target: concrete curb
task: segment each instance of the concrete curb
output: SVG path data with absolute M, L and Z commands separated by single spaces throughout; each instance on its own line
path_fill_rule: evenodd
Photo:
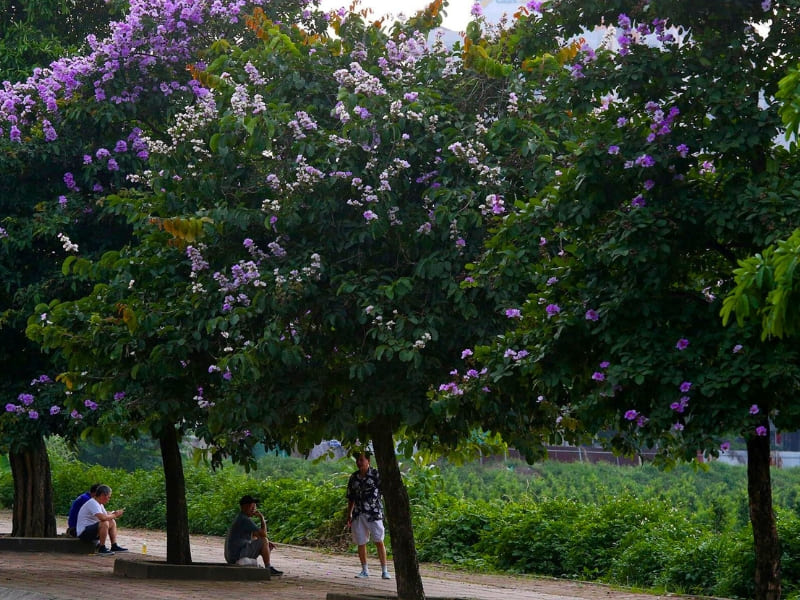
M 149 560 L 118 558 L 114 562 L 114 576 L 141 579 L 224 581 L 262 581 L 271 579 L 269 569 L 264 568 L 246 567 L 221 563 L 200 563 L 196 562 L 190 565 L 177 565 L 155 560 Z

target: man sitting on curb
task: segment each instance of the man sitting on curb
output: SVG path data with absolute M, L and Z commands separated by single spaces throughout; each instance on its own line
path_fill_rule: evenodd
M 77 525 L 78 537 L 83 541 L 96 544 L 97 555 L 110 556 L 117 552 L 127 552 L 126 548 L 120 547 L 116 542 L 117 532 L 116 519 L 124 514 L 124 509 L 118 509 L 109 513 L 105 510 L 105 506 L 111 497 L 112 491 L 108 485 L 98 485 L 94 498 L 89 499 L 81 508 L 78 514 Z M 105 546 L 106 538 L 111 540 L 111 549 Z
M 270 553 L 276 546 L 267 537 L 266 520 L 261 512 L 257 510 L 257 501 L 253 496 L 245 495 L 240 500 L 240 511 L 230 528 L 226 538 L 224 552 L 226 562 L 230 564 L 248 564 L 255 565 L 258 557 L 262 557 L 265 567 L 269 569 L 271 576 L 278 576 L 284 574 L 272 566 L 270 560 Z M 260 527 L 256 526 L 252 519 L 254 515 L 260 519 Z
M 83 505 L 96 494 L 96 491 L 100 484 L 96 483 L 90 487 L 89 491 L 83 493 L 74 499 L 70 507 L 68 515 L 66 533 L 70 536 L 77 537 L 77 520 L 78 514 Z

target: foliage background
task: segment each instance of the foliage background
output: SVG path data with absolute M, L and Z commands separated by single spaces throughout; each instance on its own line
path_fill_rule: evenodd
M 543 462 L 532 465 L 503 458 L 465 465 L 420 466 L 410 462 L 402 466 L 409 491 L 420 561 L 444 563 L 471 570 L 524 573 L 639 587 L 661 592 L 693 593 L 731 598 L 752 598 L 753 543 L 748 517 L 745 467 L 713 463 L 701 471 L 685 465 L 665 472 L 651 466 L 628 467 L 600 464 Z M 260 497 L 272 538 L 278 542 L 353 551 L 344 523 L 346 479 L 354 468 L 351 460 L 316 462 L 268 454 L 258 459 L 259 468 L 249 473 L 232 464 L 214 472 L 202 465 L 186 467 L 190 528 L 195 534 L 224 535 L 236 512 L 239 497 L 248 492 Z M 104 481 L 114 488 L 113 507 L 127 507 L 123 527 L 164 529 L 166 512 L 162 469 L 115 469 L 85 463 L 56 439 L 50 446 L 57 513 L 65 515 L 73 498 L 95 482 Z M 785 598 L 800 598 L 800 469 L 782 469 L 773 471 L 775 502 L 781 539 Z M 13 488 L 10 472 L 0 463 L 0 506 L 10 507 Z

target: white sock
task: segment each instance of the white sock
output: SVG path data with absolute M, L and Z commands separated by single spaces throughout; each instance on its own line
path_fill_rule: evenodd
M 362 573 L 368 574 L 369 570 L 368 571 L 368 567 L 366 564 L 362 564 Z

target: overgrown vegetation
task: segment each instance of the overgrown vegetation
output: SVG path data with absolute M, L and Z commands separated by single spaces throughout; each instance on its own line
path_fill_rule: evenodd
M 656 590 L 741 598 L 752 597 L 753 542 L 748 517 L 745 468 L 714 463 L 699 471 L 687 465 L 664 472 L 650 466 L 627 467 L 599 464 L 546 462 L 530 466 L 520 462 L 499 460 L 461 466 L 419 467 L 412 464 L 403 465 L 411 501 L 420 561 L 445 563 L 467 569 L 526 573 L 644 587 Z M 190 528 L 197 534 L 223 535 L 236 512 L 239 496 L 250 492 L 260 497 L 273 539 L 280 542 L 351 550 L 344 520 L 344 487 L 354 467 L 351 459 L 314 463 L 300 459 L 266 455 L 259 459 L 259 469 L 248 474 L 234 465 L 215 472 L 203 466 L 186 466 Z M 160 469 L 128 471 L 84 464 L 65 448 L 50 446 L 57 513 L 66 514 L 72 498 L 99 480 L 114 487 L 113 507 L 127 507 L 123 526 L 162 529 L 165 525 L 164 477 Z M 800 468 L 773 472 L 779 533 L 783 542 L 783 574 L 786 598 L 800 598 L 800 519 L 797 515 Z M 9 508 L 14 487 L 8 469 L 0 463 L 0 504 Z

